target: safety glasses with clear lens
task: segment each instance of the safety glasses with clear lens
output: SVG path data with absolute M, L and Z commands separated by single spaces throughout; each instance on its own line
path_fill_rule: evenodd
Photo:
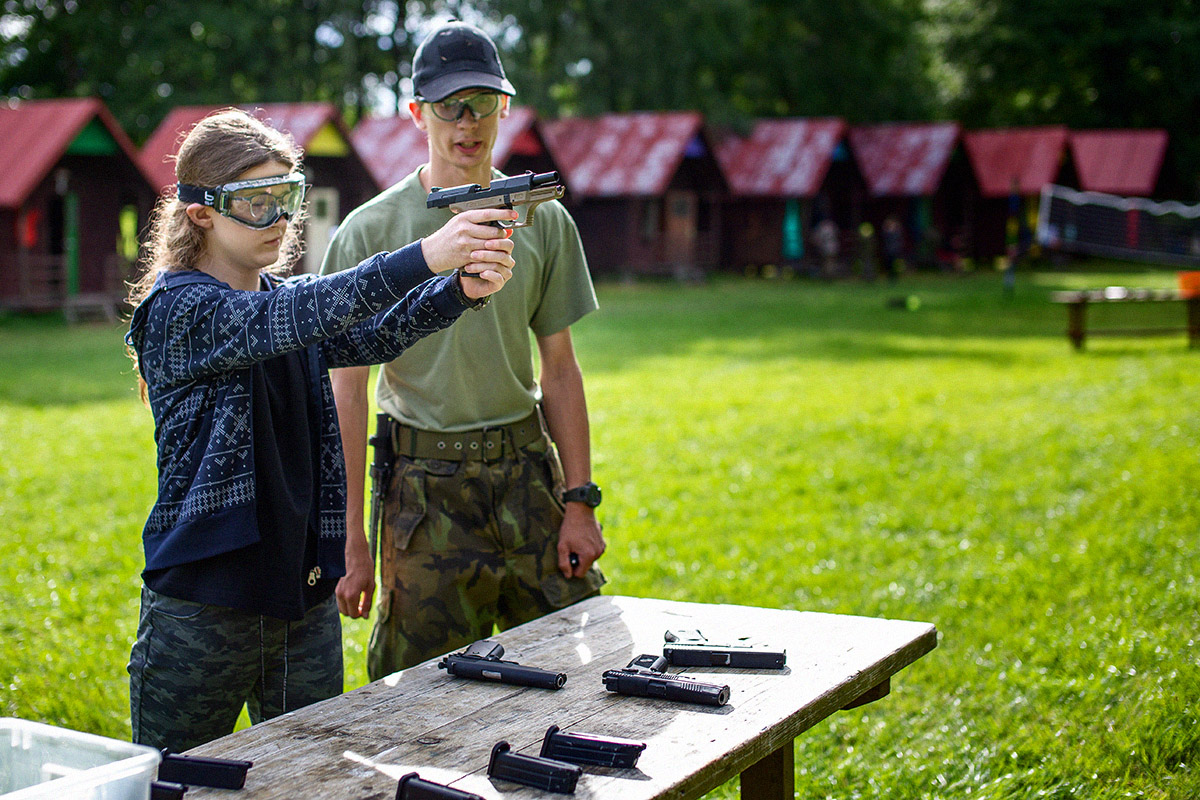
M 177 185 L 178 199 L 186 203 L 197 203 L 211 207 L 222 215 L 253 229 L 264 229 L 274 225 L 281 217 L 291 221 L 299 211 L 305 195 L 305 179 L 302 173 L 293 173 L 286 175 L 233 182 L 212 188 L 199 187 L 181 183 Z
M 495 93 L 481 93 L 464 98 L 451 98 L 436 102 L 430 103 L 434 114 L 441 120 L 449 122 L 455 122 L 461 119 L 468 108 L 476 120 L 488 117 L 496 111 L 500 104 L 500 95 Z

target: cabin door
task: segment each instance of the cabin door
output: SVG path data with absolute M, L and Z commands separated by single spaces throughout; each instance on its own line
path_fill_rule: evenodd
M 339 195 L 337 189 L 330 187 L 312 187 L 307 191 L 308 215 L 305 225 L 305 252 L 302 264 L 303 272 L 318 273 L 338 219 Z

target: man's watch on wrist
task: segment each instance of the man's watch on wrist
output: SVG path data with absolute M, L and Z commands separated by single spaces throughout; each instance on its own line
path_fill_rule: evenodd
M 452 289 L 457 299 L 470 310 L 478 310 L 487 306 L 491 299 L 491 295 L 487 295 L 476 300 L 469 298 L 465 293 L 462 282 L 463 271 L 459 269 L 452 284 Z
M 564 503 L 571 502 L 580 502 L 591 508 L 596 508 L 601 502 L 602 497 L 600 487 L 593 482 L 589 482 L 565 491 L 562 495 L 562 500 Z

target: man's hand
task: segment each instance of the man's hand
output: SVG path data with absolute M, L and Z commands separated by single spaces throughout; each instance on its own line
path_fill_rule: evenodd
M 557 548 L 559 568 L 565 578 L 581 577 L 587 573 L 593 563 L 602 555 L 606 548 L 601 526 L 596 518 L 593 510 L 581 503 L 569 502 L 566 506 L 564 517 L 560 530 Z M 573 566 L 570 559 L 572 553 L 578 556 L 578 563 Z
M 335 592 L 340 613 L 346 617 L 368 619 L 376 586 L 375 579 L 375 566 L 370 553 L 366 537 L 360 525 L 356 531 L 347 530 L 346 563 L 346 575 L 339 579 Z

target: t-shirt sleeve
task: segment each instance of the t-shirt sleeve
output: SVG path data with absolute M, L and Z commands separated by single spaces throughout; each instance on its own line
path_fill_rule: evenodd
M 544 251 L 546 256 L 545 287 L 542 298 L 530 321 L 530 327 L 536 336 L 548 336 L 564 329 L 598 308 L 598 304 L 576 223 L 562 205 L 555 201 L 541 207 L 533 225 L 545 227 Z M 542 209 L 552 212 L 540 217 Z

